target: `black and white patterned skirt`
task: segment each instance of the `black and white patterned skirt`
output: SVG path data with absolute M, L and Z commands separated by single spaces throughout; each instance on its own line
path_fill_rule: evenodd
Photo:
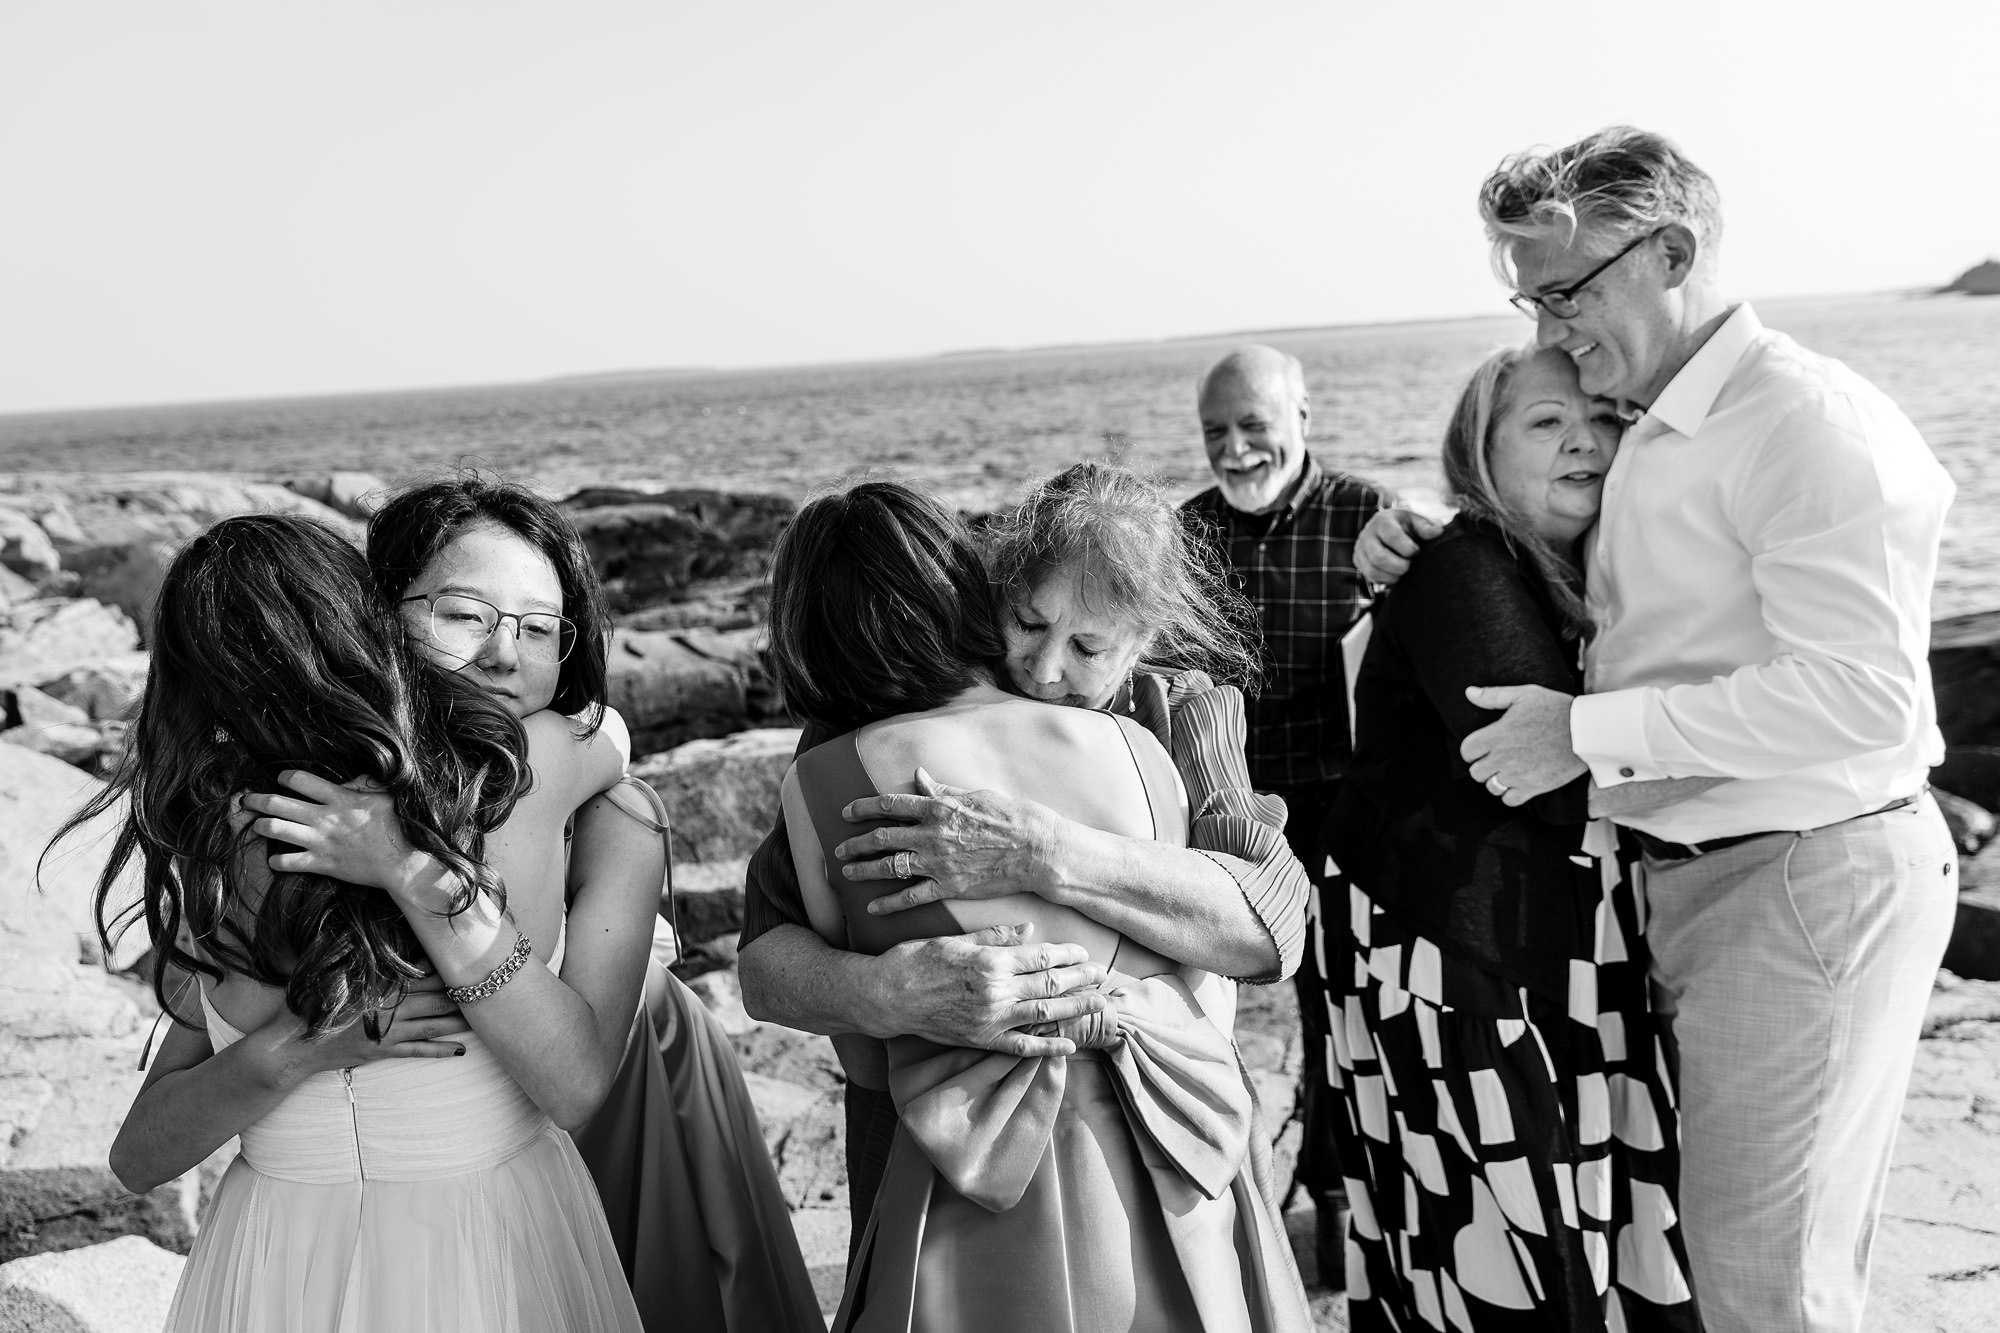
M 1340 1102 L 1333 1124 L 1352 1207 L 1347 1257 L 1349 1315 L 1354 1332 L 1424 1330 L 1698 1330 L 1677 1214 L 1678 1128 L 1666 1054 L 1649 1006 L 1638 904 L 1615 854 L 1605 856 L 1592 957 L 1573 960 L 1567 1007 L 1512 985 L 1490 972 L 1450 956 L 1350 887 L 1345 922 L 1329 911 L 1314 944 L 1323 949 L 1331 1031 L 1328 1077 Z M 1594 845 L 1613 851 L 1609 826 L 1593 830 Z

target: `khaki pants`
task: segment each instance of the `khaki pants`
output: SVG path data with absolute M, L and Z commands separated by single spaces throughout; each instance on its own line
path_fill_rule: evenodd
M 1684 861 L 1646 860 L 1642 879 L 1657 1004 L 1678 1048 L 1683 1153 L 1681 1207 L 1698 1305 L 1709 1333 L 1817 1333 L 1860 1328 L 1871 1246 L 1924 1009 L 1955 916 L 1956 854 L 1935 803 L 1927 795 L 1917 805 L 1804 833 L 1770 835 Z

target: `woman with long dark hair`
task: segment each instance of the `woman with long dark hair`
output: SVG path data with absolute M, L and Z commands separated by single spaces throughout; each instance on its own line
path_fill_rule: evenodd
M 224 520 L 190 541 L 170 567 L 158 598 L 150 679 L 122 769 L 68 828 L 129 803 L 96 899 L 106 933 L 118 927 L 109 899 L 122 870 L 139 862 L 143 916 L 166 961 L 155 982 L 170 1013 L 173 970 L 198 980 L 202 1027 L 174 1023 L 112 1148 L 113 1169 L 137 1191 L 173 1178 L 238 1134 L 243 1142 L 207 1213 L 168 1322 L 171 1330 L 527 1329 L 636 1330 L 640 1325 L 588 1177 L 562 1127 L 587 1119 L 606 1089 L 637 993 L 647 900 L 606 894 L 568 913 L 570 964 L 558 975 L 566 928 L 560 876 L 548 882 L 533 851 L 585 797 L 615 781 L 623 756 L 605 734 L 583 739 L 553 717 L 521 719 L 412 649 L 400 619 L 375 596 L 365 560 L 335 533 L 304 519 L 260 514 Z M 376 790 L 374 836 L 402 849 L 396 874 L 373 883 L 325 874 L 304 850 L 273 852 L 239 807 L 239 793 L 281 784 L 310 795 L 349 791 L 341 781 Z

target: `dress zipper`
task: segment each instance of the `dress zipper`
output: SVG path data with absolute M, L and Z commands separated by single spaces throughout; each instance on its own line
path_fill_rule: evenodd
M 353 1140 L 357 1175 L 365 1179 L 365 1165 L 362 1152 L 358 1123 L 358 1111 L 353 1088 L 353 1068 L 349 1067 L 341 1070 L 342 1077 L 350 1109 L 350 1124 Z

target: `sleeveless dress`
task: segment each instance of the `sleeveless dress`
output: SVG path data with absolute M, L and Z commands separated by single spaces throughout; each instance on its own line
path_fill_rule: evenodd
M 573 1140 L 596 1185 L 618 1255 L 647 1333 L 687 1330 L 708 1333 L 823 1333 L 825 1326 L 750 1094 L 728 1036 L 697 995 L 655 959 L 649 959 L 646 992 L 634 1020 L 621 1064 L 603 1107 Z M 607 793 L 622 812 L 667 838 L 666 813 L 653 789 L 629 775 Z
M 1284 1230 L 1252 1177 L 1248 1144 L 1256 1129 L 1251 1094 L 1229 1035 L 1213 1022 L 1177 970 L 1136 977 L 1118 972 L 1117 964 L 1149 952 L 1125 940 L 1112 956 L 1115 1017 L 1078 1031 L 1077 1056 L 1029 1059 L 901 1037 L 886 1044 L 886 1081 L 900 1114 L 883 1179 L 833 1329 L 990 1333 L 1174 1329 L 1229 1333 L 1310 1333 L 1310 1313 Z M 827 862 L 837 864 L 831 848 L 857 831 L 837 813 L 847 801 L 875 793 L 849 733 L 800 757 L 799 776 Z M 879 918 L 866 914 L 865 903 L 902 884 L 833 879 L 854 950 L 876 954 L 902 940 L 958 932 L 962 928 L 942 903 Z M 1185 843 L 1170 760 L 1134 722 L 1115 718 L 1140 771 L 1160 841 Z
M 467 1032 L 464 1057 L 388 1060 L 312 1075 L 266 1116 L 241 1132 L 241 1152 L 224 1174 L 201 1226 L 168 1317 L 167 1333 L 613 1333 L 640 1333 L 640 1322 L 592 1184 L 569 1138 L 521 1090 L 476 1032 Z M 214 1009 L 204 987 L 200 999 L 217 1053 L 243 1036 Z

